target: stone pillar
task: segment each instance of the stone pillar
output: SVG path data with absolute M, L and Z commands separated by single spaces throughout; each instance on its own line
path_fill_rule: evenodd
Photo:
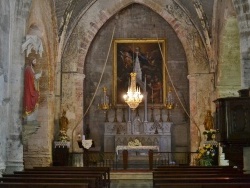
M 190 104 L 190 151 L 192 152 L 196 151 L 199 146 L 200 139 L 198 133 L 199 135 L 199 131 L 198 128 L 195 124 L 195 122 L 197 114 L 197 96 L 196 98 L 197 92 L 197 75 L 188 75 L 189 83 L 189 92 L 190 100 L 189 98 Z
M 5 171 L 6 165 L 6 145 L 8 126 L 8 111 L 10 103 L 9 102 L 9 95 L 8 91 L 9 91 L 8 87 L 7 77 L 9 66 L 8 61 L 9 63 L 9 57 L 5 54 L 8 54 L 9 46 L 9 35 L 10 19 L 9 21 L 10 13 L 10 1 L 6 0 L 2 0 L 0 4 L 0 22 L 3 23 L 0 28 L 0 117 L 4 117 L 6 118 L 1 118 L 0 133 L 0 176 L 1 178 L 1 174 Z
M 249 11 L 245 11 L 245 10 L 249 10 L 249 1 L 239 1 L 233 0 L 233 2 L 235 9 L 237 13 L 238 19 L 238 24 L 239 28 L 240 36 L 241 64 L 241 74 L 242 72 L 241 81 L 241 86 L 244 90 L 245 89 L 250 87 L 250 60 L 249 56 L 250 50 L 250 45 L 249 47 L 250 41 L 249 35 L 250 27 L 248 26 L 250 22 L 250 21 L 248 17 L 249 13 Z
M 28 15 L 31 2 L 27 0 L 25 0 L 21 3 L 17 3 L 16 1 L 9 1 L 10 5 L 9 10 L 10 18 L 6 17 L 6 20 L 10 21 L 10 27 L 5 31 L 9 32 L 8 44 L 4 47 L 9 50 L 5 55 L 7 58 L 8 73 L 6 76 L 6 83 L 7 87 L 6 90 L 8 97 L 9 105 L 6 110 L 7 116 L 4 118 L 8 120 L 7 130 L 6 155 L 6 173 L 10 173 L 14 171 L 23 170 L 23 146 L 21 142 L 22 124 L 22 107 L 23 85 L 23 76 L 24 60 L 24 56 L 21 52 L 21 43 L 25 35 L 26 21 Z
M 75 140 L 78 134 L 82 134 L 83 132 L 83 114 L 82 116 L 83 110 L 83 84 L 85 76 L 85 75 L 81 73 L 77 73 L 65 72 L 66 73 L 62 73 L 62 90 L 61 105 L 61 109 L 67 110 L 66 111 L 66 115 L 69 121 L 68 129 L 67 134 L 72 142 L 71 145 L 71 150 L 75 151 L 79 149 L 79 148 Z M 95 113 L 92 114 L 95 115 Z
M 213 83 L 214 77 L 213 79 L 213 74 L 205 73 L 201 74 L 196 74 L 188 75 L 189 83 L 189 91 L 190 101 L 189 99 L 190 107 L 190 151 L 195 152 L 201 144 L 203 138 L 202 134 L 204 130 L 204 126 L 203 124 L 205 116 L 207 112 L 207 110 L 211 110 L 213 112 L 215 109 L 215 105 L 213 105 L 214 96 Z

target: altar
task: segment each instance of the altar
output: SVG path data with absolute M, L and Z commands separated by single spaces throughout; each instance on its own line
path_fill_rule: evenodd
M 136 122 L 105 122 L 104 145 L 104 152 L 117 152 L 117 150 L 123 146 L 128 146 L 128 143 L 136 139 L 144 146 L 151 146 L 158 147 L 158 152 L 171 152 L 171 132 L 172 122 L 144 122 L 140 123 Z
M 155 151 L 159 152 L 159 146 L 146 146 L 138 145 L 140 146 L 131 145 L 133 146 L 130 145 L 126 146 L 117 146 L 116 149 L 116 163 L 122 158 L 123 164 L 123 169 L 125 169 L 125 171 L 128 167 L 128 163 L 129 159 L 135 160 L 136 158 L 139 160 L 144 160 L 149 161 L 148 166 L 149 164 L 149 169 L 152 169 L 152 163 L 153 159 L 152 152 Z M 132 140 L 131 142 L 133 142 Z M 122 157 L 120 157 L 121 155 Z M 144 158 L 141 158 L 142 157 Z
M 121 151 L 127 150 L 129 153 L 129 151 L 133 151 L 137 153 L 142 153 L 144 154 L 146 150 L 147 153 L 150 149 L 151 150 L 159 151 L 159 146 L 117 146 L 116 149 L 116 154 L 118 155 L 120 150 Z

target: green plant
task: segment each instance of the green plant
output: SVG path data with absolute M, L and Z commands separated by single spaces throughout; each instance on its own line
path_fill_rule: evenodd
M 213 160 L 214 155 L 215 157 L 216 152 L 213 145 L 209 144 L 205 144 L 204 146 L 199 148 L 197 152 L 198 152 L 197 157 L 196 155 L 196 160 L 199 165 L 204 166 L 212 166 Z

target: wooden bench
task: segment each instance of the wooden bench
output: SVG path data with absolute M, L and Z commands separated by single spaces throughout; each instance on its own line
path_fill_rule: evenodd
M 173 188 L 182 187 L 202 188 L 207 187 L 211 187 L 210 183 L 211 184 L 216 184 L 216 187 L 225 187 L 230 184 L 234 186 L 231 188 L 238 188 L 242 187 L 250 186 L 250 174 L 244 174 L 242 170 L 237 169 L 228 167 L 224 168 L 225 167 L 183 167 L 160 167 L 154 169 L 152 173 L 153 173 L 153 183 L 154 187 L 169 187 Z M 244 185 L 238 185 L 238 183 L 244 183 Z
M 64 184 L 71 183 L 84 183 L 89 185 L 89 188 L 101 188 L 96 180 L 96 178 L 90 177 L 91 178 L 86 177 L 82 178 L 70 178 L 66 177 L 62 178 L 54 177 L 2 177 L 1 179 L 0 177 L 0 182 L 7 183 L 28 183 L 66 183 Z
M 159 165 L 161 166 L 157 166 L 156 168 L 160 168 L 173 169 L 237 169 L 239 168 L 235 168 L 232 166 L 191 166 L 185 165 L 187 166 L 182 165 L 178 166 L 180 165 L 171 166 L 167 165 Z
M 62 178 L 60 179 L 69 178 L 81 178 L 86 180 L 86 182 L 88 182 L 92 183 L 92 187 L 94 185 L 100 187 L 104 187 L 104 183 L 105 183 L 102 178 L 102 175 L 100 174 L 35 174 L 30 174 L 23 173 L 19 174 L 3 174 L 3 178 L 7 178 L 5 177 L 11 178 L 15 177 L 16 178 L 38 178 L 36 179 L 43 178 Z M 93 179 L 95 180 L 92 180 Z
M 238 169 L 232 168 L 181 168 L 166 168 L 161 167 L 153 169 L 153 172 L 164 172 L 166 174 L 177 174 L 182 173 L 191 174 L 195 173 L 202 174 L 213 173 L 213 174 L 217 173 L 221 173 L 238 174 L 243 174 L 243 171 Z
M 21 182 L 0 182 L 0 187 L 3 188 L 89 188 L 88 183 L 37 183 L 39 182 L 35 183 L 27 182 L 29 183 Z
M 96 184 L 100 185 L 101 187 L 105 187 L 106 181 L 107 180 L 103 179 L 103 175 L 102 173 L 94 172 L 90 172 L 86 171 L 77 173 L 74 172 L 76 171 L 71 172 L 71 171 L 64 172 L 60 171 L 48 171 L 50 172 L 44 171 L 38 171 L 30 172 L 23 171 L 19 172 L 14 172 L 14 174 L 13 175 L 9 174 L 7 175 L 3 175 L 3 177 L 50 177 L 67 178 L 67 177 L 74 178 L 95 178 L 96 180 Z
M 217 187 L 221 187 L 220 184 L 225 184 L 225 183 L 229 184 L 232 183 L 236 185 L 238 184 L 236 183 L 244 183 L 249 185 L 250 187 L 250 181 L 249 177 L 233 177 L 225 176 L 222 176 L 218 177 L 175 177 L 165 178 L 167 177 L 161 178 L 155 178 L 153 179 L 153 183 L 154 187 L 159 187 L 159 185 L 167 184 L 172 183 L 172 185 L 177 184 L 175 185 L 182 184 L 187 184 L 187 183 L 191 185 L 203 185 L 211 183 L 217 184 Z M 174 185 L 173 188 L 175 188 Z
M 244 171 L 240 169 L 226 166 L 220 166 L 222 167 L 218 166 L 214 167 L 196 166 L 159 166 L 159 167 L 152 169 L 155 170 L 162 170 L 179 171 L 225 171 L 229 172 L 227 171 L 234 172 L 239 172 L 243 173 Z
M 7 187 L 7 184 L 17 184 L 15 183 L 26 184 L 20 186 L 25 186 L 30 183 L 43 183 L 45 184 L 54 183 L 52 184 L 61 183 L 74 185 L 71 183 L 77 183 L 76 186 L 80 186 L 94 188 L 110 187 L 110 167 L 37 167 L 32 169 L 26 169 L 23 171 L 15 171 L 14 174 L 3 174 L 3 176 L 0 180 L 3 186 Z
M 33 171 L 31 172 L 38 171 L 58 171 L 70 171 L 70 173 L 78 173 L 80 171 L 81 173 L 84 172 L 90 173 L 91 172 L 95 173 L 93 172 L 101 173 L 103 174 L 103 178 L 105 182 L 105 186 L 108 187 L 110 187 L 110 167 L 80 167 L 62 166 L 58 166 L 54 167 L 35 167 L 32 169 L 25 169 L 25 171 Z M 75 171 L 77 172 L 72 172 Z
M 206 182 L 208 183 L 156 183 L 158 184 L 153 187 L 157 188 L 249 188 L 250 183 L 210 183 Z
M 197 177 L 218 177 L 222 176 L 235 177 L 249 177 L 250 179 L 250 175 L 234 174 L 230 174 L 226 173 L 226 174 L 219 173 L 211 174 L 212 173 L 208 174 L 181 174 L 175 175 L 177 174 L 171 174 L 157 173 L 153 173 L 153 178 L 156 178 L 161 177 L 159 178 L 168 177 L 181 177 L 179 178 L 186 177 L 190 177 L 188 178 Z

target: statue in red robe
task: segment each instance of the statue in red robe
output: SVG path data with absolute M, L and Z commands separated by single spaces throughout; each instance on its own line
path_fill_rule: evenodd
M 42 73 L 43 72 L 36 74 L 33 68 L 34 67 L 36 63 L 36 59 L 35 58 L 31 58 L 29 64 L 26 66 L 24 74 L 24 95 L 23 100 L 24 112 L 24 116 L 30 115 L 31 113 L 35 111 L 35 110 L 38 106 L 39 99 L 40 95 L 38 86 L 36 84 L 36 80 L 40 78 Z

